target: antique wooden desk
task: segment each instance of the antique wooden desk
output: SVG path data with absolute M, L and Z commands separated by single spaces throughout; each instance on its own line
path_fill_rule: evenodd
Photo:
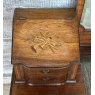
M 13 30 L 13 38 L 12 55 L 13 73 L 10 95 L 82 95 L 85 93 L 85 89 L 83 81 L 81 72 L 80 57 L 79 47 L 78 30 L 79 21 L 75 11 L 75 9 L 60 9 L 62 8 L 56 9 L 57 8 L 51 9 L 30 9 L 32 8 L 23 9 L 17 8 L 14 13 Z

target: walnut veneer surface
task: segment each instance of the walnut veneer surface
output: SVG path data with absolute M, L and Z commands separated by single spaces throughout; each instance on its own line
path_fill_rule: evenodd
M 66 64 L 65 63 L 73 61 L 78 61 L 80 60 L 79 51 L 78 31 L 78 25 L 77 16 L 75 16 L 75 9 L 16 9 L 15 12 L 14 18 L 14 22 L 13 31 L 14 29 L 13 38 L 13 62 L 21 62 L 19 61 L 23 59 L 23 63 L 25 60 L 32 60 L 30 59 L 36 60 L 36 59 L 41 61 L 42 59 L 42 62 L 48 60 L 54 60 L 56 61 L 56 65 L 53 61 L 52 64 L 54 63 L 56 67 L 57 61 L 57 60 L 65 61 L 62 63 Z M 36 63 L 32 65 L 39 65 L 39 62 Z M 59 67 L 61 62 L 59 61 Z M 43 63 L 42 65 L 44 65 Z

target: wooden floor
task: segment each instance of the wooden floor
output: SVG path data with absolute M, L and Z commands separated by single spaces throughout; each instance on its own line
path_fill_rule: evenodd
M 81 55 L 81 57 L 82 69 L 85 82 L 86 90 L 86 95 L 90 95 L 90 86 L 91 88 L 90 84 L 91 85 L 90 81 L 91 79 L 90 74 L 91 76 L 91 70 L 90 72 L 91 68 L 91 56 L 89 55 Z M 4 84 L 4 88 L 3 91 L 4 89 L 4 94 L 2 95 L 9 95 L 10 85 L 6 84 L 5 86 Z

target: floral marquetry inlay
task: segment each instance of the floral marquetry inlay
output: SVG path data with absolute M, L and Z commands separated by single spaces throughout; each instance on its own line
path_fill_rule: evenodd
M 14 21 L 13 30 L 13 47 L 14 51 L 13 54 L 14 58 L 22 59 L 22 58 L 26 59 L 25 58 L 33 59 L 31 58 L 35 59 L 33 60 L 38 59 L 57 60 L 61 60 L 68 61 L 70 58 L 70 61 L 75 59 L 75 60 L 79 59 L 79 56 L 77 56 L 79 53 L 79 49 L 78 32 L 78 26 L 77 17 L 74 17 L 72 10 L 71 9 L 69 14 L 68 12 L 70 11 L 66 10 L 62 9 L 63 10 L 57 9 L 52 9 L 45 11 L 46 9 L 32 9 L 34 10 L 29 10 L 25 11 L 25 13 L 23 16 L 23 11 L 21 12 L 17 11 L 18 17 L 17 15 Z M 72 17 L 69 19 L 67 19 L 67 17 Z M 68 14 L 68 16 L 64 14 L 64 13 Z M 20 19 L 19 19 L 20 17 L 24 17 Z
M 66 28 L 63 27 L 63 23 L 61 22 L 56 23 L 54 19 L 53 21 L 51 20 L 50 20 L 46 22 L 45 20 L 41 21 L 37 20 L 36 22 L 31 20 L 32 21 L 28 21 L 22 25 L 22 28 L 19 34 L 19 38 L 28 42 L 31 49 L 31 52 L 36 53 L 34 54 L 39 53 L 51 53 L 49 54 L 53 53 L 55 54 L 63 50 L 65 42 L 65 38 L 64 38 L 67 33 L 63 31 L 67 31 Z
M 31 39 L 30 40 L 32 41 L 33 45 L 31 47 L 32 51 L 36 52 L 35 53 L 40 51 L 41 53 L 42 51 L 43 50 L 50 49 L 52 53 L 56 53 L 56 49 L 57 50 L 60 45 L 61 47 L 61 44 L 60 43 L 55 41 L 54 38 L 54 34 L 52 34 L 48 32 L 39 32 L 40 35 L 39 36 L 31 35 Z
M 72 53 L 73 50 L 73 53 L 78 50 L 77 49 L 76 47 L 78 40 L 78 36 L 76 31 L 75 30 L 76 27 L 72 27 L 72 25 L 70 26 L 71 23 L 69 23 L 71 21 L 68 21 L 68 23 L 64 21 L 65 20 L 59 20 L 61 19 L 57 20 L 56 19 L 54 20 L 49 19 L 47 20 L 38 20 L 34 19 L 36 20 L 25 20 L 21 22 L 21 24 L 17 24 L 18 28 L 16 28 L 17 32 L 15 32 L 15 40 L 16 44 L 15 44 L 16 46 L 15 47 L 17 48 L 17 52 L 20 51 L 20 53 L 18 55 L 26 56 L 28 53 L 28 56 L 35 58 L 37 57 L 42 58 L 51 58 L 51 56 L 55 56 L 54 57 L 55 60 L 58 56 L 63 58 L 66 55 L 70 55 L 71 57 Z M 16 22 L 18 23 L 18 21 Z M 67 50 L 68 48 L 68 52 Z

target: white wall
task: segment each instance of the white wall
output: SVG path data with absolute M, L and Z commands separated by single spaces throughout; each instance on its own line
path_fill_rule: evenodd
M 82 16 L 81 23 L 86 29 L 90 29 L 91 27 L 91 0 L 87 0 L 85 1 L 84 10 Z

